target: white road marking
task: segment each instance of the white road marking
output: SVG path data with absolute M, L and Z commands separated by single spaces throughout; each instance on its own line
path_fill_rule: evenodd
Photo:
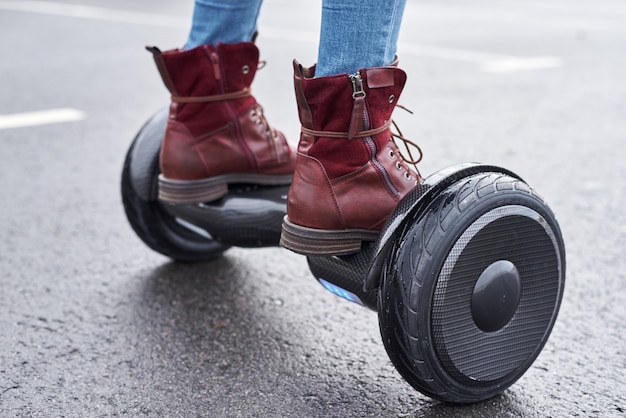
M 418 44 L 400 43 L 398 47 L 399 54 L 404 54 L 449 60 L 474 63 L 481 65 L 483 71 L 494 73 L 502 73 L 553 68 L 563 65 L 559 57 L 547 56 L 523 57 L 488 53 L 477 51 L 434 46 Z
M 162 27 L 186 27 L 190 25 L 190 18 L 185 18 L 159 14 L 88 6 L 44 1 L 34 1 L 21 0 L 17 1 L 0 1 L 0 9 L 16 11 L 36 13 L 49 15 L 88 19 L 124 23 L 147 25 Z
M 28 112 L 11 114 L 0 115 L 0 129 L 6 129 L 57 123 L 76 121 L 81 120 L 85 118 L 85 113 L 79 110 L 70 108 L 59 108 L 49 110 Z
M 0 0 L 0 9 L 95 20 L 176 28 L 188 28 L 190 19 L 180 17 L 161 14 L 131 11 L 44 1 L 32 1 L 24 0 L 16 1 Z M 473 63 L 480 65 L 483 71 L 493 73 L 505 73 L 553 68 L 560 67 L 562 63 L 560 58 L 552 56 L 538 56 L 524 57 L 493 54 L 477 51 L 409 43 L 401 43 L 398 47 L 399 53 L 415 56 Z M 318 32 L 274 27 L 263 27 L 263 37 L 274 39 L 304 42 L 317 42 Z
M 483 70 L 492 73 L 503 73 L 532 70 L 556 68 L 562 66 L 562 61 L 560 58 L 551 56 L 538 56 L 534 57 L 524 57 L 526 58 L 515 57 L 483 63 Z

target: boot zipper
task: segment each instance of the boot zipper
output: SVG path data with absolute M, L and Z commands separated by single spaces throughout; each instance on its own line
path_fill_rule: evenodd
M 223 93 L 224 88 L 223 85 L 221 78 L 221 72 L 219 64 L 219 59 L 218 55 L 214 52 L 210 52 L 210 58 L 212 62 L 213 66 L 214 74 L 215 78 L 220 81 L 221 92 Z
M 356 73 L 348 75 L 352 83 L 353 88 L 353 92 L 352 96 L 354 100 L 358 97 L 365 97 L 366 95 L 365 91 L 363 90 L 362 79 L 362 78 L 359 71 L 356 72 Z
M 241 147 L 245 152 L 250 164 L 254 169 L 258 169 L 255 159 L 251 151 L 245 142 L 238 119 L 238 116 L 234 110 L 231 103 L 227 100 L 223 102 L 234 127 L 236 137 Z M 221 69 L 218 54 L 212 51 L 209 55 L 212 62 L 215 76 L 219 82 L 221 94 L 225 93 L 224 81 L 221 75 Z
M 398 190 L 391 180 L 389 175 L 383 164 L 376 159 L 377 151 L 377 145 L 371 136 L 369 136 L 364 138 L 365 142 L 369 148 L 371 153 L 371 161 L 376 169 L 380 172 L 387 186 L 394 195 L 395 196 L 399 196 L 399 191 Z M 359 98 L 365 98 L 366 94 L 363 88 L 361 73 L 357 71 L 356 73 L 349 75 L 353 88 L 353 99 L 356 100 Z M 370 123 L 366 105 L 363 108 L 363 130 L 370 130 Z

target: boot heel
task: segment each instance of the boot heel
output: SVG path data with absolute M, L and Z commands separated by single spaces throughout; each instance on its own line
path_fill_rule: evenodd
M 308 228 L 291 223 L 286 215 L 283 222 L 280 245 L 299 254 L 315 256 L 334 256 L 347 255 L 357 253 L 361 250 L 361 245 L 363 241 L 373 241 L 377 239 L 379 232 L 375 231 L 353 229 L 349 230 L 327 230 Z
M 168 179 L 159 175 L 158 187 L 159 185 L 158 196 L 159 200 L 171 204 L 191 204 L 215 201 L 228 194 L 228 187 L 226 183 L 215 183 L 210 181 L 178 180 Z

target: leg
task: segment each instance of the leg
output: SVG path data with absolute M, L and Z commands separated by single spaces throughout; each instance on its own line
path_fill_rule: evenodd
M 289 249 L 308 255 L 338 255 L 359 252 L 362 241 L 375 241 L 387 218 L 403 197 L 421 180 L 420 176 L 399 153 L 390 130 L 391 116 L 406 81 L 406 74 L 394 64 L 399 25 L 404 7 L 404 0 L 371 1 L 324 0 L 324 7 L 319 62 L 316 67 L 306 68 L 294 61 L 294 82 L 302 131 L 299 144 L 294 177 L 288 196 L 287 215 L 283 225 L 281 244 Z
M 376 67 L 391 64 L 395 59 L 398 37 L 405 6 L 406 0 L 365 1 L 343 0 L 323 0 L 322 11 L 322 21 L 316 73 L 317 77 L 346 73 L 350 74 L 361 68 Z
M 258 14 L 263 0 L 241 0 L 224 2 L 219 0 L 195 0 L 191 30 L 185 48 L 190 49 L 202 45 L 214 45 L 219 42 L 228 43 L 248 42 L 252 40 L 256 31 Z

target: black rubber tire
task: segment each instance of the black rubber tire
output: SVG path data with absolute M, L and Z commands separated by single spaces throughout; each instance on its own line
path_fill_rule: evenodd
M 378 298 L 379 325 L 384 345 L 393 364 L 406 381 L 423 394 L 442 401 L 457 403 L 472 403 L 490 398 L 502 392 L 520 378 L 530 366 L 543 347 L 554 324 L 563 293 L 565 270 L 565 251 L 559 227 L 553 214 L 540 197 L 535 194 L 524 182 L 505 175 L 493 173 L 480 173 L 457 182 L 438 195 L 406 225 L 390 254 L 381 279 Z M 494 380 L 474 381 L 459 377 L 450 371 L 449 364 L 438 350 L 438 342 L 434 330 L 433 319 L 441 311 L 434 311 L 435 291 L 446 258 L 465 229 L 484 214 L 505 205 L 517 205 L 531 209 L 541 215 L 554 233 L 559 262 L 558 280 L 553 280 L 556 291 L 553 298 L 548 303 L 555 309 L 545 317 L 545 329 L 541 330 L 542 335 L 529 340 L 530 347 L 521 360 L 506 371 L 506 375 Z M 508 346 L 512 347 L 517 341 L 507 341 Z M 473 341 L 462 340 L 472 346 Z
M 207 237 L 201 235 L 182 225 L 164 210 L 157 198 L 158 189 L 159 161 L 160 144 L 164 136 L 154 135 L 153 131 L 164 132 L 164 124 L 163 129 L 146 129 L 150 124 L 155 125 L 159 128 L 164 119 L 163 110 L 151 118 L 142 128 L 134 139 L 127 153 L 122 172 L 121 185 L 122 201 L 127 218 L 131 226 L 140 239 L 149 247 L 155 251 L 177 261 L 188 262 L 204 262 L 213 260 L 220 257 L 229 247 Z M 131 166 L 135 176 L 140 176 L 143 180 L 139 186 L 134 186 L 131 177 Z M 137 152 L 142 153 L 143 164 L 133 162 Z M 143 187 L 141 191 L 135 189 L 135 187 Z M 141 143 L 142 149 L 136 149 Z M 154 137 L 145 137 L 150 134 Z

